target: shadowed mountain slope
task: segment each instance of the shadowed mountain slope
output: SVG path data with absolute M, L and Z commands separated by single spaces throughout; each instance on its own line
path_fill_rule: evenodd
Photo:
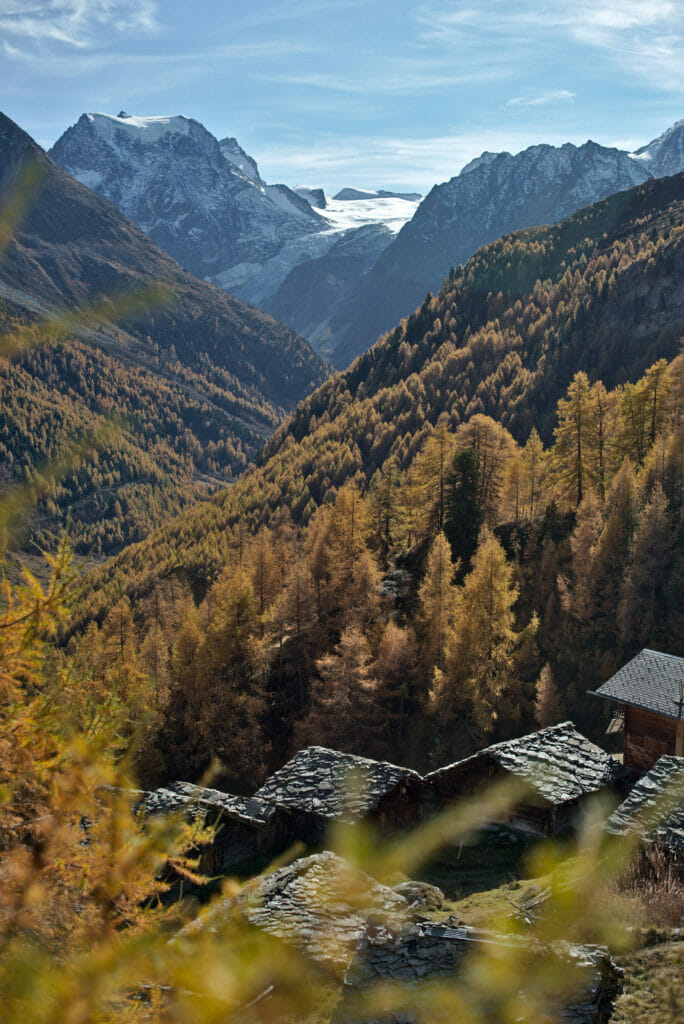
M 144 535 L 155 522 L 243 470 L 289 408 L 326 377 L 326 368 L 305 341 L 278 322 L 187 274 L 116 208 L 65 173 L 12 120 L 0 115 L 0 210 L 8 217 L 16 200 L 25 206 L 0 259 L 0 330 L 22 330 L 42 319 L 66 312 L 73 325 L 56 345 L 45 345 L 2 365 L 2 451 L 14 457 L 5 461 L 2 483 L 23 478 L 56 457 L 68 434 L 62 429 L 67 421 L 76 432 L 89 431 L 98 419 L 124 416 L 126 439 L 110 453 L 113 460 L 105 482 L 67 484 L 48 520 L 55 528 L 74 499 L 92 497 L 83 523 L 86 537 L 107 519 L 105 551 Z M 135 508 L 130 529 L 113 529 L 114 507 L 125 484 Z M 145 502 L 162 487 L 166 497 L 144 513 Z M 125 308 L 136 295 L 135 312 Z
M 302 523 L 351 477 L 366 485 L 391 457 L 400 470 L 408 466 L 443 413 L 452 427 L 481 412 L 501 422 L 523 443 L 535 425 L 548 444 L 552 437 L 557 402 L 579 369 L 611 386 L 638 378 L 656 359 L 676 356 L 684 330 L 684 174 L 673 178 L 652 181 L 584 209 L 557 226 L 528 229 L 488 245 L 448 278 L 442 290 L 355 362 L 349 370 L 330 379 L 300 405 L 291 419 L 271 438 L 258 467 L 249 471 L 237 484 L 154 533 L 145 544 L 130 548 L 93 578 L 88 614 L 98 615 L 123 588 L 140 595 L 150 587 L 154 575 L 181 565 L 197 579 L 214 579 L 228 559 L 235 540 L 232 529 L 254 528 L 286 510 Z

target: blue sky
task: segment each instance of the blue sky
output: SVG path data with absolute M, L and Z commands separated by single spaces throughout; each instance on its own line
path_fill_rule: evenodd
M 464 163 L 485 149 L 517 151 L 536 142 L 594 141 L 631 148 L 650 140 L 684 114 L 684 0 L 560 0 L 554 3 L 501 0 L 279 0 L 47 0 L 0 0 L 0 91 L 2 109 L 46 147 L 84 111 L 193 115 L 218 136 L 234 135 L 257 160 L 267 181 L 324 185 L 330 191 L 346 185 L 426 189 L 456 173 Z

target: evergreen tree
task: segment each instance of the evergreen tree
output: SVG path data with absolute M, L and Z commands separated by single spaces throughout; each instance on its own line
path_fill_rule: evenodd
M 479 498 L 478 460 L 474 448 L 467 448 L 458 452 L 454 458 L 452 471 L 448 479 L 446 511 L 444 534 L 449 542 L 454 560 L 460 560 L 467 569 L 474 553 L 483 519 L 483 513 Z
M 478 501 L 484 521 L 492 527 L 499 521 L 499 509 L 508 463 L 517 451 L 517 447 L 510 433 L 499 423 L 490 417 L 477 413 L 460 426 L 456 434 L 456 440 L 459 448 L 473 448 L 477 459 Z

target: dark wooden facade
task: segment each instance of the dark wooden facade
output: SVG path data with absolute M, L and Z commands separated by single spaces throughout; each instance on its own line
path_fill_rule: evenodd
M 423 796 L 423 813 L 427 815 L 446 808 L 459 799 L 486 793 L 492 783 L 498 780 L 511 777 L 510 773 L 484 752 L 428 777 Z M 579 810 L 579 801 L 571 800 L 561 804 L 553 804 L 539 795 L 530 794 L 526 802 L 518 804 L 506 820 L 509 825 L 522 831 L 541 836 L 552 835 L 571 826 Z
M 624 765 L 640 772 L 649 771 L 663 754 L 684 756 L 684 722 L 640 708 L 625 706 L 624 711 L 625 718 L 624 731 Z
M 295 836 L 292 817 L 286 810 L 278 808 L 267 822 L 232 817 L 220 813 L 207 815 L 207 824 L 214 824 L 216 831 L 213 841 L 196 851 L 199 856 L 199 873 L 210 877 L 227 874 L 250 862 L 268 859 L 282 852 L 293 840 Z

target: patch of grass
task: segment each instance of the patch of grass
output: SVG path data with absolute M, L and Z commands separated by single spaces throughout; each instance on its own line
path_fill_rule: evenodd
M 625 969 L 624 992 L 617 998 L 610 1024 L 679 1024 L 684 1018 L 684 942 L 673 942 L 654 946 L 618 958 L 618 963 Z
M 518 881 L 523 873 L 525 858 L 531 844 L 525 837 L 502 833 L 494 836 L 484 836 L 475 844 L 446 848 L 430 863 L 423 866 L 415 877 L 439 887 L 449 901 L 460 901 L 473 894 L 479 894 Z

